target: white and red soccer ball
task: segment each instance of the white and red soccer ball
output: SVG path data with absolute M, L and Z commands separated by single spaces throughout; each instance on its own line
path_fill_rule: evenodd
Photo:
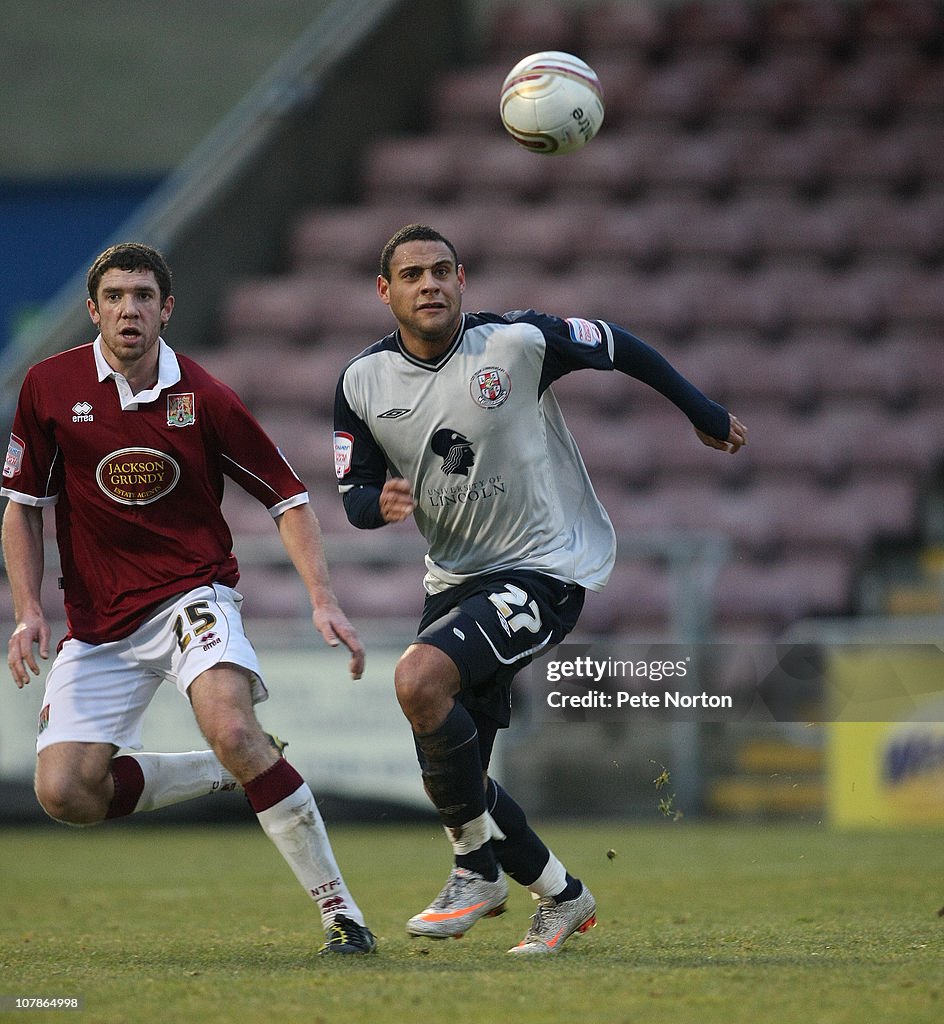
M 501 91 L 500 112 L 503 126 L 519 144 L 532 152 L 548 155 L 565 154 L 583 147 L 596 135 L 603 121 L 604 107 L 602 88 L 595 72 L 582 60 L 568 53 L 557 51 L 542 51 L 526 57 L 513 67 L 506 77 Z

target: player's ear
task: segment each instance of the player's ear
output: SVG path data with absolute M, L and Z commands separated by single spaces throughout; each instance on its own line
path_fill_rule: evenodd
M 460 289 L 460 292 L 464 292 L 466 281 L 464 265 L 460 263 L 457 266 L 457 277 Z
M 100 326 L 100 315 L 96 305 L 90 297 L 87 301 L 87 308 L 92 321 L 95 326 Z
M 377 280 L 377 292 L 381 301 L 388 305 L 390 304 L 389 291 L 389 281 L 381 275 L 378 275 Z

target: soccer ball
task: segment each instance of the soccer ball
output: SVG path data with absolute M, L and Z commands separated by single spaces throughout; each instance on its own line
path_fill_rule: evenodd
M 523 58 L 508 74 L 501 89 L 500 112 L 503 126 L 519 144 L 533 152 L 548 155 L 564 154 L 578 149 L 587 144 L 597 133 L 603 121 L 604 111 L 602 89 L 596 74 L 585 62 L 568 53 L 556 51 L 542 51 Z

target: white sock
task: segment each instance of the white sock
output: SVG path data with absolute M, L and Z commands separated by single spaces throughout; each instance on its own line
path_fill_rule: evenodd
M 538 899 L 545 896 L 555 896 L 566 887 L 566 868 L 553 853 L 549 850 L 549 860 L 539 877 L 532 883 L 528 887 L 532 894 L 533 898 Z
M 153 810 L 209 794 L 225 787 L 232 788 L 235 779 L 227 773 L 212 750 L 175 753 L 135 753 L 131 756 L 140 767 L 144 777 L 144 787 L 134 812 Z
M 298 789 L 275 805 L 256 814 L 260 824 L 291 868 L 298 880 L 318 905 L 324 926 L 328 927 L 339 912 L 361 925 L 365 924 L 364 917 L 346 886 L 334 856 L 326 830 L 314 797 L 308 785 L 304 782 Z

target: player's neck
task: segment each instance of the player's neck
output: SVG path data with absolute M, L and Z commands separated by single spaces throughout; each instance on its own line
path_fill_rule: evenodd
M 442 356 L 453 345 L 462 325 L 461 315 L 456 325 L 445 334 L 434 338 L 425 337 L 409 331 L 405 331 L 401 325 L 399 333 L 401 343 L 403 347 L 409 354 L 422 361 L 434 362 Z
M 156 385 L 159 374 L 159 356 L 156 345 L 153 350 L 148 352 L 144 357 L 138 359 L 125 361 L 115 358 L 112 353 L 106 353 L 106 360 L 113 370 L 122 375 L 127 382 L 132 394 L 138 394 Z

